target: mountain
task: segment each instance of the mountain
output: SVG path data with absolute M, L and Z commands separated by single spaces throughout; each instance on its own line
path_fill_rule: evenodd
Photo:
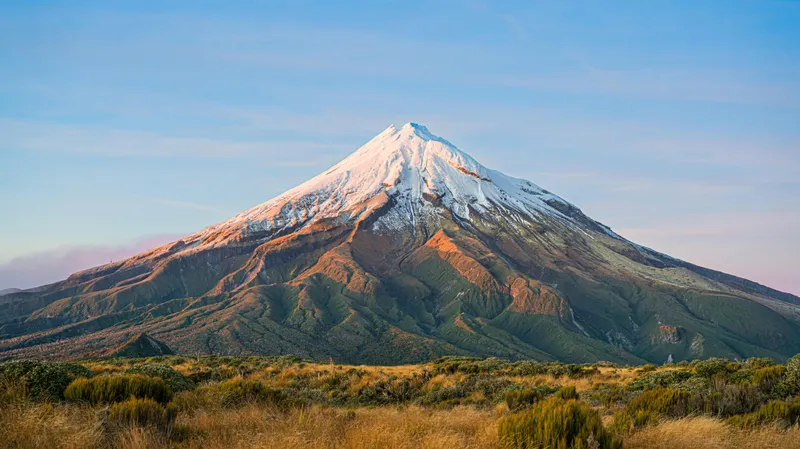
M 8 288 L 0 290 L 0 296 L 1 296 L 12 293 L 16 293 L 21 291 L 21 289 L 13 288 Z
M 193 235 L 124 260 L 79 272 L 60 282 L 0 297 L 0 358 L 29 357 L 69 358 L 106 355 L 142 334 L 177 353 L 286 354 L 345 363 L 411 363 L 449 354 L 571 361 L 658 362 L 717 356 L 736 358 L 763 356 L 783 359 L 800 351 L 800 298 L 755 283 L 678 260 L 630 242 L 582 213 L 576 206 L 526 180 L 513 178 L 485 167 L 425 127 L 411 123 L 399 128 L 389 127 L 344 160 L 313 179 L 273 199 Z

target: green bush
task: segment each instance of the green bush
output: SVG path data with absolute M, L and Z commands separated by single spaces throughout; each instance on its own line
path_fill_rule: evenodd
M 115 403 L 111 407 L 109 413 L 109 417 L 111 421 L 124 426 L 137 426 L 141 427 L 152 426 L 161 429 L 165 429 L 172 425 L 178 412 L 177 407 L 170 403 L 166 407 L 150 399 L 131 398 L 128 401 Z
M 785 366 L 786 370 L 785 377 L 786 375 L 786 382 L 797 391 L 800 390 L 800 354 L 797 354 L 788 360 Z
M 601 404 L 607 407 L 612 407 L 615 403 L 624 402 L 629 402 L 630 398 L 636 393 L 618 384 L 596 383 L 588 393 L 588 398 L 593 404 L 591 405 Z
M 214 401 L 215 398 L 203 393 L 200 389 L 195 390 L 188 390 L 181 392 L 175 394 L 171 402 L 173 404 L 181 411 L 194 411 L 201 408 L 213 406 L 219 403 Z
M 234 406 L 249 402 L 256 402 L 276 406 L 281 408 L 291 406 L 293 402 L 286 392 L 280 389 L 270 388 L 259 382 L 234 378 L 216 385 L 208 386 L 202 388 L 203 392 L 210 395 L 218 397 L 221 403 L 226 406 Z
M 640 369 L 641 372 L 645 373 L 649 373 L 655 371 L 656 371 L 657 367 L 655 365 L 651 364 L 644 364 Z
M 754 372 L 752 369 L 743 369 L 736 372 L 730 374 L 727 379 L 728 383 L 741 384 L 750 383 L 752 380 Z
M 658 388 L 645 391 L 641 395 L 634 399 L 621 411 L 614 415 L 614 428 L 620 431 L 627 431 L 643 427 L 657 422 L 660 415 L 675 418 L 686 416 L 690 411 L 689 403 L 691 395 L 687 392 L 681 390 L 669 388 Z
M 749 358 L 745 361 L 745 365 L 750 369 L 757 369 L 764 368 L 775 365 L 775 363 L 772 359 L 767 357 L 757 358 Z
M 514 386 L 514 383 L 506 379 L 489 375 L 483 374 L 481 375 L 470 377 L 468 388 L 472 391 L 481 392 L 485 397 L 493 402 L 496 400 L 502 400 L 505 396 L 505 392 Z
M 427 406 L 433 405 L 443 407 L 453 406 L 459 404 L 461 400 L 467 396 L 468 391 L 465 389 L 463 384 L 456 385 L 442 388 L 436 388 L 428 392 L 417 401 L 420 405 Z
M 168 365 L 164 364 L 145 364 L 130 367 L 122 371 L 122 374 L 139 374 L 147 376 L 161 378 L 170 386 L 175 393 L 194 389 L 196 384 L 179 373 Z
M 714 384 L 710 388 L 694 392 L 691 403 L 694 411 L 710 414 L 717 416 L 724 417 L 752 412 L 765 402 L 767 395 L 759 388 L 749 383 L 739 384 Z
M 91 377 L 94 373 L 84 366 L 70 363 L 53 363 L 24 360 L 3 363 L 0 367 L 0 376 L 7 382 L 15 383 L 23 387 L 28 397 L 35 400 L 52 401 L 63 399 L 63 394 L 66 387 L 77 377 Z
M 622 447 L 622 442 L 606 430 L 602 425 L 599 414 L 587 405 L 575 400 L 565 401 L 559 398 L 554 397 L 537 404 L 528 410 L 505 417 L 499 423 L 498 432 L 501 443 L 506 447 L 531 449 L 536 448 L 559 449 L 608 448 L 617 449 Z
M 512 366 L 509 372 L 513 375 L 520 376 L 525 376 L 542 375 L 547 373 L 547 366 L 545 363 L 528 360 L 523 361 L 515 362 Z
M 106 404 L 123 401 L 133 397 L 142 399 L 146 398 L 162 403 L 168 403 L 172 398 L 173 394 L 171 389 L 163 379 L 134 374 L 134 375 L 98 376 L 90 379 L 78 378 L 69 385 L 64 392 L 64 397 L 69 400 L 87 402 L 94 404 Z
M 641 389 L 657 387 L 669 387 L 677 385 L 685 381 L 691 377 L 691 374 L 682 370 L 664 370 L 666 371 L 651 372 L 646 374 L 631 384 L 631 388 L 641 390 Z
M 579 397 L 575 386 L 565 386 L 558 390 L 555 395 L 558 398 L 566 400 L 573 399 L 578 399 Z
M 729 362 L 727 359 L 719 358 L 711 358 L 699 361 L 694 364 L 696 374 L 701 377 L 710 378 L 718 374 L 727 374 L 729 370 Z
M 755 412 L 743 415 L 731 417 L 728 421 L 734 426 L 746 429 L 751 429 L 758 426 L 766 424 L 776 424 L 787 427 L 797 424 L 800 420 L 800 399 L 796 399 L 794 402 L 772 401 L 764 405 Z
M 750 382 L 755 386 L 766 392 L 772 391 L 773 388 L 783 379 L 787 369 L 782 365 L 774 365 L 772 366 L 756 369 L 753 373 Z
M 547 372 L 550 375 L 554 377 L 562 377 L 564 376 L 573 378 L 577 378 L 596 373 L 598 368 L 589 368 L 588 370 L 584 370 L 581 366 L 574 364 L 566 364 L 554 363 L 548 367 Z
M 541 391 L 533 389 L 527 389 L 523 390 L 513 390 L 506 393 L 505 400 L 510 411 L 517 411 L 526 408 L 540 401 L 544 398 L 544 394 Z

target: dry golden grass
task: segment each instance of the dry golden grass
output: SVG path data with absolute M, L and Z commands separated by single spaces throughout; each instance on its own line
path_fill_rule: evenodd
M 191 438 L 183 444 L 192 448 L 366 448 L 434 448 L 447 447 L 470 448 L 486 448 L 498 446 L 496 423 L 498 418 L 491 413 L 468 408 L 458 408 L 446 411 L 433 411 L 416 407 L 360 409 L 350 416 L 346 410 L 341 409 L 314 407 L 285 414 L 254 406 L 250 406 L 235 410 L 221 410 L 210 413 L 199 413 L 194 416 L 179 420 L 178 424 L 186 427 Z
M 375 374 L 382 374 L 388 376 L 411 376 L 415 373 L 422 373 L 424 369 L 431 369 L 431 366 L 425 365 L 409 365 L 387 366 L 354 365 L 336 365 L 342 367 L 338 370 L 347 370 L 353 368 Z
M 141 449 L 150 448 L 169 447 L 168 439 L 162 434 L 153 430 L 136 427 L 132 427 L 122 430 L 114 436 L 116 437 L 110 446 L 120 449 Z
M 93 410 L 89 408 L 70 405 L 34 404 L 21 403 L 0 407 L 0 447 L 7 448 L 84 448 L 99 447 L 105 444 L 101 425 Z
M 466 376 L 462 373 L 457 373 L 453 374 L 440 374 L 435 376 L 429 380 L 425 387 L 429 391 L 437 387 L 442 388 L 453 387 L 463 382 Z
M 787 449 L 800 447 L 800 429 L 796 428 L 784 430 L 767 427 L 751 432 L 746 432 L 735 430 L 725 424 L 722 420 L 706 417 L 693 417 L 661 422 L 658 426 L 646 428 L 641 431 L 629 436 L 625 440 L 625 447 L 631 449 L 724 449 L 733 448 L 762 449 Z
M 626 384 L 640 377 L 642 373 L 633 368 L 604 368 L 599 368 L 598 373 L 583 377 L 576 378 L 572 378 L 568 376 L 536 375 L 532 376 L 501 376 L 518 384 L 533 387 L 545 385 L 551 387 L 574 386 L 579 392 L 589 390 L 597 383 L 622 384 Z
M 593 376 L 581 378 L 572 378 L 565 376 L 556 377 L 551 375 L 537 375 L 533 376 L 502 376 L 515 383 L 529 387 L 533 387 L 544 386 L 553 387 L 574 386 L 578 392 L 590 389 L 595 382 Z
M 3 407 L 0 411 L 0 448 L 108 448 L 137 449 L 166 447 L 224 449 L 247 448 L 389 448 L 499 448 L 497 425 L 499 418 L 507 412 L 506 406 L 499 405 L 488 411 L 465 406 L 447 410 L 434 410 L 417 407 L 383 407 L 358 409 L 353 412 L 340 408 L 316 407 L 283 412 L 255 405 L 232 409 L 214 408 L 179 415 L 170 442 L 165 434 L 150 429 L 105 427 L 99 410 L 81 406 L 24 403 Z M 800 428 L 784 430 L 767 427 L 751 432 L 736 431 L 720 420 L 706 417 L 695 417 L 665 422 L 625 437 L 625 447 L 633 449 L 722 449 L 742 447 L 750 449 L 779 449 L 800 447 Z

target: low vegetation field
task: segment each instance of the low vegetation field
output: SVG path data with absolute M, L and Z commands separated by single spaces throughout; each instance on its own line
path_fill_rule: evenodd
M 800 448 L 800 355 L 781 365 L 764 358 L 739 361 L 715 359 L 661 366 L 576 365 L 527 361 L 510 362 L 496 359 L 443 358 L 429 364 L 404 366 L 348 366 L 313 363 L 290 357 L 263 357 L 171 356 L 140 359 L 119 359 L 58 363 L 21 360 L 0 363 L 0 448 L 303 448 L 546 448 L 550 449 L 653 448 Z

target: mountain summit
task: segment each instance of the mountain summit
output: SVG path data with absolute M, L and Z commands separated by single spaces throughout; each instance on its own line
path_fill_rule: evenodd
M 715 356 L 734 358 L 769 356 L 780 360 L 800 351 L 800 298 L 743 279 L 686 263 L 627 241 L 568 202 L 530 182 L 491 170 L 420 124 L 409 123 L 398 129 L 392 125 L 338 164 L 323 173 L 269 201 L 183 239 L 124 260 L 73 274 L 66 281 L 0 296 L 0 357 L 58 357 L 103 356 L 143 334 L 179 353 L 283 354 L 353 363 L 411 363 L 446 355 L 467 355 L 571 361 L 659 362 Z
M 373 210 L 391 200 L 397 211 L 381 218 L 374 226 L 378 229 L 392 229 L 413 224 L 416 219 L 436 216 L 445 209 L 460 219 L 469 220 L 470 210 L 515 220 L 518 214 L 532 219 L 541 214 L 560 215 L 559 210 L 572 209 L 570 204 L 527 181 L 516 179 L 486 168 L 447 141 L 433 134 L 424 126 L 413 123 L 408 123 L 399 130 L 392 125 L 342 161 L 325 172 L 271 200 L 244 212 L 230 220 L 210 229 L 210 231 L 230 231 L 244 227 L 250 232 L 276 232 L 310 225 L 321 220 L 337 217 L 344 221 L 357 221 L 371 214 Z

